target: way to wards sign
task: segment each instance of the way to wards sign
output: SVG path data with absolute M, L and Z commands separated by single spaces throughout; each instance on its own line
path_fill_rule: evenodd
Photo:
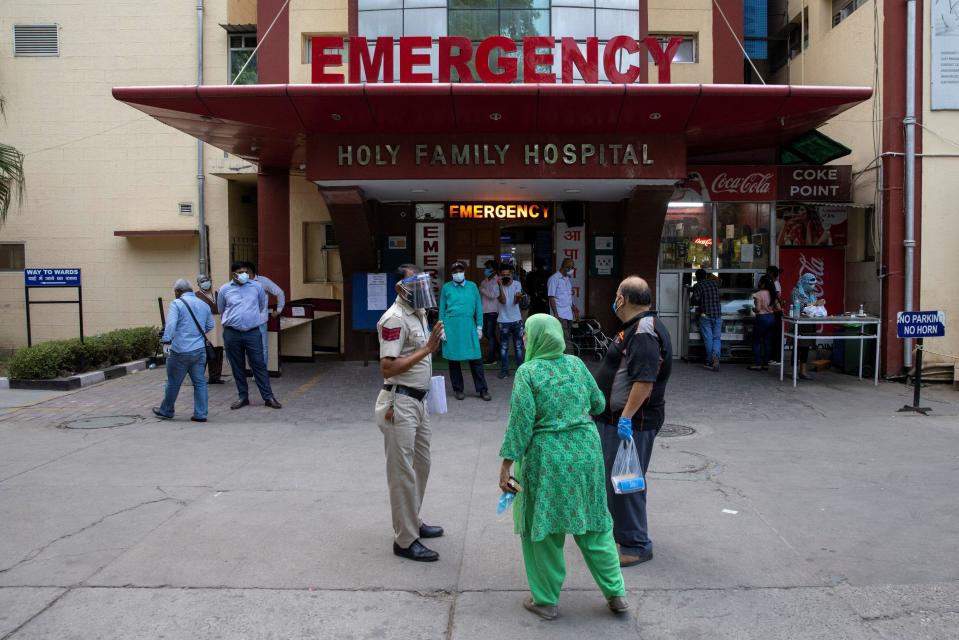
M 65 287 L 78 287 L 81 283 L 81 270 L 78 268 L 29 268 L 24 270 L 24 285 L 30 287 L 58 286 Z
M 897 337 L 904 339 L 916 339 L 916 351 L 915 368 L 913 376 L 914 386 L 913 406 L 906 405 L 899 411 L 904 412 L 915 412 L 925 415 L 932 409 L 920 406 L 920 392 L 922 372 L 923 344 L 923 339 L 927 337 L 945 337 L 945 313 L 941 311 L 904 311 L 897 313 Z

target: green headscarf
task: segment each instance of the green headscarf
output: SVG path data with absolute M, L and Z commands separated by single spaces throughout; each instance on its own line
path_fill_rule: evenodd
M 540 313 L 529 316 L 525 324 L 527 342 L 525 356 L 525 362 L 529 362 L 535 359 L 555 359 L 562 356 L 566 347 L 563 329 L 558 319 L 550 315 Z

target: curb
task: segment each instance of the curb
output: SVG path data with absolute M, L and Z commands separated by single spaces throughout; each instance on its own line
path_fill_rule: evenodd
M 146 358 L 109 367 L 103 370 L 94 371 L 67 377 L 48 380 L 9 380 L 0 377 L 0 388 L 5 388 L 3 382 L 6 381 L 7 387 L 12 389 L 37 390 L 70 391 L 120 377 L 146 369 L 148 359 Z

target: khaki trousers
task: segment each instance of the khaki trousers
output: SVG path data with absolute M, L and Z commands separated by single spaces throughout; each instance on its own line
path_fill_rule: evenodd
M 430 445 L 431 433 L 425 401 L 418 401 L 408 396 L 396 394 L 383 390 L 379 394 L 375 407 L 375 421 L 383 434 L 386 459 L 386 473 L 389 492 L 395 541 L 401 548 L 407 548 L 419 538 L 419 528 L 422 523 L 419 515 L 430 470 Z M 385 417 L 392 401 L 395 415 L 391 423 Z

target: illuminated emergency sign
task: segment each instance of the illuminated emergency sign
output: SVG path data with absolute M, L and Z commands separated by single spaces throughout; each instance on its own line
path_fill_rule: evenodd
M 598 37 L 589 37 L 581 44 L 573 37 L 531 36 L 522 38 L 521 43 L 504 36 L 489 36 L 475 45 L 468 37 L 444 35 L 436 40 L 437 60 L 433 59 L 434 38 L 427 36 L 401 36 L 394 48 L 394 37 L 378 36 L 372 48 L 367 37 L 314 36 L 311 45 L 312 82 L 316 84 L 333 83 L 394 82 L 394 56 L 398 57 L 399 83 L 432 83 L 434 79 L 431 69 L 435 64 L 439 82 L 448 84 L 455 77 L 459 82 L 512 83 L 521 78 L 523 83 L 571 83 L 580 78 L 589 85 L 600 82 L 600 67 L 611 84 L 632 84 L 640 81 L 641 67 L 633 63 L 621 70 L 619 62 L 622 57 L 637 54 L 640 61 L 645 47 L 657 68 L 659 84 L 669 84 L 672 60 L 682 43 L 682 37 L 672 37 L 664 48 L 657 37 L 647 37 L 638 41 L 630 36 L 618 35 L 601 44 Z M 347 74 L 336 70 L 346 64 Z M 353 53 L 344 60 L 343 51 Z M 543 70 L 555 68 L 560 72 Z
M 551 205 L 539 203 L 461 203 L 448 205 L 448 216 L 452 219 L 460 218 L 487 219 L 549 220 L 551 216 Z

